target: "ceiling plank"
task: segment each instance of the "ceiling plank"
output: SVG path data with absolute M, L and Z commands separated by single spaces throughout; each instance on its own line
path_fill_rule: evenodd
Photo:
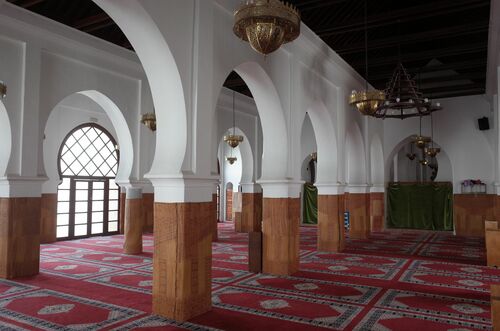
M 392 64 L 396 65 L 396 63 L 400 61 L 404 63 L 421 60 L 430 60 L 434 58 L 438 59 L 444 57 L 477 53 L 483 52 L 487 50 L 487 44 L 481 43 L 477 43 L 473 44 L 468 44 L 451 47 L 427 50 L 419 52 L 415 52 L 403 54 L 400 57 L 398 54 L 391 56 L 387 56 L 376 58 L 371 57 L 368 64 L 368 67 Z M 356 68 L 365 68 L 365 60 L 357 60 L 355 61 L 350 61 L 349 64 Z
M 106 13 L 102 12 L 102 13 L 81 19 L 76 22 L 73 26 L 74 28 L 78 29 L 82 29 L 90 26 L 96 24 L 104 22 L 112 21 L 111 19 Z
M 15 4 L 19 6 L 27 9 L 38 4 L 47 1 L 45 0 L 20 0 L 15 2 Z
M 369 49 L 371 50 L 400 45 L 413 44 L 420 42 L 427 42 L 431 40 L 460 37 L 461 36 L 479 33 L 487 33 L 489 28 L 489 21 L 484 21 L 456 26 L 452 26 L 441 29 L 430 30 L 418 33 L 373 40 L 369 42 Z M 336 52 L 340 55 L 344 55 L 362 52 L 365 52 L 365 44 L 362 42 L 345 48 L 335 49 Z
M 487 7 L 491 6 L 489 0 L 443 0 L 431 5 L 426 4 L 424 5 L 410 7 L 403 9 L 397 10 L 382 14 L 378 14 L 367 18 L 367 29 L 410 22 L 426 18 L 430 18 L 442 15 L 448 15 L 457 12 L 462 12 L 476 8 Z M 363 19 L 355 21 L 355 24 L 352 19 L 344 22 L 336 24 L 335 26 L 322 29 L 316 29 L 316 33 L 321 37 L 326 37 L 332 35 L 364 30 L 365 28 Z

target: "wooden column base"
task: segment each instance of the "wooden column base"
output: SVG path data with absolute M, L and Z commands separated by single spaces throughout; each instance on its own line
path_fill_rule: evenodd
M 119 219 L 119 232 L 120 234 L 124 234 L 125 230 L 125 207 L 126 197 L 126 193 L 122 192 L 120 192 L 119 199 L 120 208 Z
M 241 198 L 242 202 L 241 225 L 241 232 L 261 232 L 262 212 L 262 193 L 243 193 Z
M 124 246 L 124 253 L 129 254 L 139 254 L 143 252 L 142 239 L 143 229 L 144 225 L 143 212 L 143 203 L 142 198 L 136 199 L 126 199 L 125 206 L 125 224 L 124 239 L 125 237 Z
M 212 232 L 212 241 L 214 242 L 218 241 L 218 224 L 217 205 L 217 195 L 215 192 L 212 196 L 211 212 L 212 218 L 211 224 Z
M 41 198 L 0 198 L 0 278 L 5 278 L 10 279 L 35 275 L 39 273 L 40 237 Z
M 143 193 L 142 195 L 144 222 L 143 232 L 147 232 L 152 233 L 154 229 L 154 194 L 152 193 Z
M 384 216 L 384 193 L 370 193 L 369 198 L 370 196 L 370 217 L 371 231 L 379 232 L 384 230 L 384 223 L 385 225 Z
M 184 321 L 211 310 L 211 289 L 212 229 L 211 223 L 213 219 L 211 201 L 201 203 L 155 203 L 155 223 L 153 265 L 153 313 L 179 321 Z
M 41 198 L 41 213 L 40 236 L 40 242 L 43 244 L 52 243 L 57 240 L 56 236 L 57 214 L 57 194 L 43 194 Z
M 341 252 L 345 246 L 344 221 L 344 195 L 318 195 L 318 251 L 331 252 Z
M 350 229 L 349 233 L 351 238 L 358 239 L 364 239 L 368 238 L 370 231 L 369 207 L 369 194 L 361 193 L 349 193 L 347 200 L 347 210 L 349 211 L 350 219 Z
M 240 233 L 244 232 L 242 228 L 242 217 L 241 212 L 232 211 L 232 218 L 234 222 L 235 230 L 235 231 Z
M 493 330 L 500 330 L 500 284 L 496 285 L 491 285 L 491 317 L 493 328 Z
M 263 238 L 263 272 L 275 275 L 289 275 L 295 273 L 299 268 L 299 234 L 300 212 L 300 198 L 263 198 L 263 222 L 262 226 Z

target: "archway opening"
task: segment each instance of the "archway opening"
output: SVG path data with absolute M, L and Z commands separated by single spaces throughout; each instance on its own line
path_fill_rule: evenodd
M 318 224 L 318 190 L 315 185 L 317 173 L 317 144 L 314 129 L 308 114 L 306 113 L 302 126 L 301 133 L 301 157 L 302 161 L 301 170 L 301 178 L 304 182 L 302 189 L 301 207 L 302 211 L 301 216 L 302 224 Z
M 101 235 L 117 234 L 119 230 L 119 188 L 114 181 L 118 170 L 119 154 L 116 141 L 106 129 L 94 123 L 88 123 L 75 128 L 66 136 L 59 151 L 58 160 L 59 174 L 63 182 L 58 186 L 57 199 L 57 216 L 56 231 L 57 239 L 70 239 Z
M 408 137 L 397 144 L 387 159 L 386 169 L 388 169 L 388 176 L 389 182 L 387 186 L 386 202 L 387 206 L 387 228 L 452 231 L 454 227 L 453 222 L 453 191 L 451 163 L 446 155 L 446 151 L 441 148 L 441 152 L 435 157 L 428 155 L 423 148 L 418 148 L 412 138 Z M 436 147 L 441 147 L 435 142 L 429 142 Z

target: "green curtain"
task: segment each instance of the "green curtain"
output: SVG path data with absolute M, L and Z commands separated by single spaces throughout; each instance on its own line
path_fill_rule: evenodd
M 313 184 L 309 183 L 304 183 L 303 206 L 303 223 L 308 224 L 317 224 L 318 214 L 318 206 L 317 202 L 318 196 L 318 190 Z
M 453 191 L 451 183 L 390 183 L 388 189 L 388 226 L 392 228 L 424 229 L 429 230 L 453 230 Z

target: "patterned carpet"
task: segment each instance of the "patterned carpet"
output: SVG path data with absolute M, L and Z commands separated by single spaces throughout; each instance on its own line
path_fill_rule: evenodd
M 316 227 L 301 227 L 301 267 L 299 272 L 289 277 L 277 277 L 247 272 L 247 235 L 234 233 L 232 224 L 221 224 L 219 230 L 220 241 L 213 244 L 213 310 L 184 324 L 151 315 L 151 262 L 153 239 L 151 235 L 144 235 L 145 253 L 139 256 L 122 255 L 123 236 L 101 237 L 43 245 L 41 251 L 41 273 L 36 277 L 14 281 L 0 280 L 0 330 L 202 330 L 316 330 L 321 329 L 348 330 L 491 330 L 489 292 L 489 284 L 500 283 L 500 270 L 485 267 L 484 241 L 479 238 L 459 238 L 447 233 L 404 231 L 374 233 L 368 240 L 348 240 L 346 250 L 340 254 L 316 252 Z

